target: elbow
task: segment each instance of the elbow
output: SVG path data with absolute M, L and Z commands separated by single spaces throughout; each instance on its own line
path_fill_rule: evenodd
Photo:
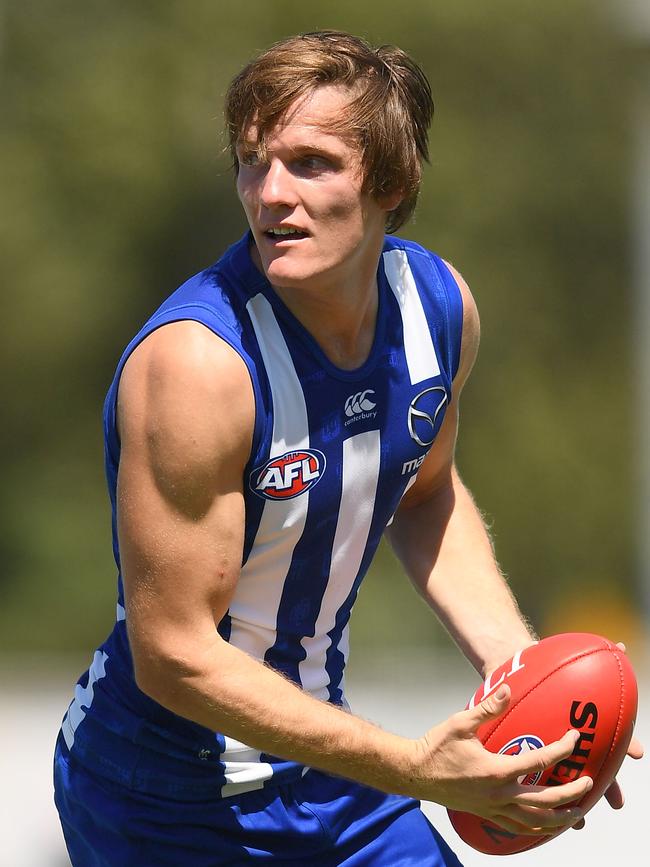
M 203 676 L 204 672 L 195 649 L 189 643 L 183 652 L 179 652 L 178 645 L 156 641 L 135 640 L 130 636 L 135 684 L 147 696 L 168 709 L 177 713 L 184 705 L 186 700 L 185 696 L 189 687 Z
M 161 658 L 143 658 L 142 654 L 132 653 L 133 659 L 134 680 L 138 689 L 150 698 L 167 707 L 166 692 L 169 688 L 171 679 L 167 673 L 167 667 Z
M 172 705 L 175 705 L 181 688 L 182 680 L 178 675 L 178 665 L 164 654 L 152 649 L 143 652 L 140 648 L 136 651 L 132 648 L 134 678 L 137 688 L 147 696 L 168 709 L 173 710 Z

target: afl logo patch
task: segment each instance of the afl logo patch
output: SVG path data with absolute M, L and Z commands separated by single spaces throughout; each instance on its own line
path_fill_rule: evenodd
M 271 459 L 261 467 L 252 471 L 250 478 L 250 486 L 252 491 L 261 497 L 273 500 L 286 500 L 300 495 L 316 485 L 324 473 L 326 462 L 325 455 L 317 449 L 302 449 L 304 450 L 290 451 Z
M 510 741 L 499 750 L 499 754 L 513 756 L 526 752 L 544 747 L 544 743 L 538 736 L 528 734 L 520 736 L 515 738 Z M 541 777 L 543 772 L 538 772 L 522 776 L 518 778 L 518 783 L 524 785 L 535 785 Z

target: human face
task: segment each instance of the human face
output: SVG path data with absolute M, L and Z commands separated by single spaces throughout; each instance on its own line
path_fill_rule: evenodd
M 388 203 L 381 203 L 362 191 L 363 179 L 358 149 L 335 133 L 328 131 L 328 121 L 339 118 L 350 99 L 349 90 L 329 85 L 318 88 L 294 104 L 283 121 L 268 136 L 265 159 L 261 160 L 257 153 L 254 127 L 237 147 L 239 166 L 237 190 L 252 231 L 262 268 L 273 285 L 284 288 L 321 288 L 362 283 L 375 274 L 383 238 Z

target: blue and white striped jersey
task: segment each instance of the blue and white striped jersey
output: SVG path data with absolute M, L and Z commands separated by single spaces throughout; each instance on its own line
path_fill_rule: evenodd
M 378 269 L 379 303 L 374 343 L 366 362 L 355 371 L 335 367 L 251 262 L 247 234 L 210 268 L 193 277 L 172 294 L 142 328 L 124 352 L 106 400 L 104 414 L 107 477 L 113 512 L 113 545 L 119 571 L 120 559 L 116 527 L 116 484 L 120 450 L 115 421 L 118 384 L 124 364 L 134 348 L 154 330 L 170 322 L 189 319 L 201 322 L 235 349 L 248 367 L 255 394 L 256 416 L 252 451 L 244 479 L 246 522 L 241 574 L 227 614 L 217 627 L 222 637 L 258 660 L 265 661 L 318 699 L 344 705 L 344 673 L 349 647 L 349 619 L 361 583 L 385 529 L 437 434 L 451 396 L 451 384 L 459 363 L 463 305 L 456 282 L 442 260 L 414 243 L 387 236 Z M 187 799 L 233 794 L 294 779 L 305 771 L 300 765 L 270 756 L 169 712 L 136 688 L 126 629 L 123 587 L 119 577 L 116 626 L 80 680 L 62 727 L 65 744 L 78 760 L 103 775 L 140 790 Z

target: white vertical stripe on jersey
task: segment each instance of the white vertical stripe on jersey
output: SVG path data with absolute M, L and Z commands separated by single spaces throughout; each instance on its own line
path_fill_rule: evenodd
M 339 650 L 342 654 L 345 662 L 341 680 L 337 687 L 341 690 L 342 696 L 343 707 L 350 711 L 350 707 L 345 696 L 345 668 L 347 665 L 349 655 L 350 643 L 350 625 L 348 621 L 343 631 L 339 644 Z
M 260 660 L 275 642 L 277 617 L 283 590 L 284 580 L 290 566 L 294 548 L 303 533 L 309 501 L 309 491 L 300 496 L 286 500 L 267 501 L 264 506 L 251 557 L 244 566 L 229 610 L 232 624 L 230 642 Z M 271 388 L 273 408 L 272 458 L 291 450 L 298 450 L 310 446 L 307 412 L 302 388 L 286 343 L 270 304 L 261 293 L 248 302 L 247 307 L 257 338 Z
M 334 628 L 338 611 L 348 597 L 357 574 L 366 548 L 373 515 L 380 464 L 380 431 L 372 430 L 353 436 L 343 442 L 342 489 L 340 505 L 332 552 L 330 575 L 321 603 L 313 637 L 305 637 L 301 640 L 307 656 L 298 669 L 303 688 L 320 699 L 327 699 L 329 678 L 326 670 L 326 655 L 331 643 L 328 633 Z M 340 647 L 347 659 L 347 643 L 342 641 Z
M 271 457 L 290 450 L 295 450 L 309 446 L 309 434 L 306 405 L 301 384 L 296 372 L 289 350 L 270 303 L 261 293 L 248 301 L 247 309 L 253 325 L 263 359 L 272 394 L 273 410 L 273 437 Z
M 406 252 L 402 250 L 390 250 L 383 254 L 385 273 L 390 286 L 399 304 L 403 326 L 405 353 L 412 385 L 440 374 L 440 369 L 434 346 L 422 304 L 408 260 Z
M 93 660 L 89 669 L 87 685 L 83 687 L 77 684 L 75 688 L 74 698 L 63 720 L 61 730 L 68 749 L 72 749 L 76 730 L 85 717 L 87 712 L 91 705 L 94 697 L 94 687 L 96 682 L 106 675 L 105 666 L 108 656 L 105 652 L 97 650 L 94 654 Z
M 264 506 L 251 555 L 242 569 L 229 610 L 231 621 L 230 642 L 260 661 L 276 641 L 277 616 L 284 587 L 284 579 L 290 567 L 294 549 L 304 530 L 310 493 L 306 492 L 300 496 L 284 501 L 267 501 Z M 302 387 L 285 340 L 269 302 L 261 293 L 248 301 L 247 308 L 254 329 L 269 381 L 273 405 L 273 427 L 270 457 L 279 456 L 287 451 L 309 447 L 309 433 L 307 413 Z M 261 788 L 273 774 L 272 764 L 260 761 L 261 753 L 231 738 L 226 738 L 224 751 L 220 758 L 224 762 L 226 782 L 221 790 L 222 798 Z

